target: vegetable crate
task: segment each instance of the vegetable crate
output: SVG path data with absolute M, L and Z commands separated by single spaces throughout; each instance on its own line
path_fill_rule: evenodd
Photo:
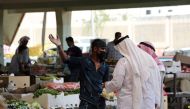
M 69 108 L 70 109 L 75 107 L 79 107 L 80 99 L 79 98 L 79 94 L 72 94 L 70 95 L 64 96 L 64 107 L 65 109 Z
M 34 101 L 38 102 L 43 108 L 44 109 L 51 109 L 51 107 L 64 107 L 64 93 L 60 93 L 62 94 L 56 96 L 54 95 L 48 94 L 44 94 L 37 98 L 33 98 L 33 94 L 32 93 L 27 95 L 26 95 L 22 97 L 22 100 L 26 101 L 30 103 Z

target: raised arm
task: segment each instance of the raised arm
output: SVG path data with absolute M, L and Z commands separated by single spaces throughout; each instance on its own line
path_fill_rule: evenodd
M 49 37 L 50 41 L 57 46 L 59 53 L 60 56 L 62 60 L 63 61 L 67 60 L 69 57 L 64 51 L 61 45 L 61 42 L 59 36 L 56 37 L 58 38 L 54 38 L 52 34 L 50 34 Z

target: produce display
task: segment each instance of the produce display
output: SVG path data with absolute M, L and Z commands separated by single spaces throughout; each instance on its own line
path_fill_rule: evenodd
M 114 98 L 115 94 L 113 92 L 109 93 L 106 92 L 106 89 L 103 89 L 102 94 L 101 93 L 102 97 L 103 97 L 108 100 L 114 100 Z
M 44 94 L 48 94 L 55 95 L 55 97 L 60 94 L 60 92 L 56 90 L 52 89 L 45 88 L 43 89 L 38 89 L 38 90 L 34 92 L 34 94 L 33 98 L 37 98 L 42 95 Z
M 29 105 L 26 101 L 16 100 L 9 100 L 11 101 L 7 101 L 7 108 L 10 109 L 29 109 L 30 105 L 30 103 Z
M 48 94 L 55 95 L 55 96 L 60 94 L 61 91 L 64 91 L 65 95 L 75 94 L 79 94 L 80 92 L 80 84 L 78 83 L 72 82 L 68 82 L 63 84 L 57 83 L 48 83 L 46 84 L 46 88 L 42 89 L 38 89 L 38 90 L 34 92 L 34 98 L 37 97 L 41 96 L 43 94 Z
M 33 102 L 31 105 L 31 108 L 34 109 L 41 109 L 41 105 L 37 102 Z
M 57 77 L 52 75 L 46 75 L 44 76 L 40 76 L 40 80 L 45 81 L 53 80 L 54 79 L 58 80 L 61 79 Z
M 67 82 L 65 83 L 64 84 L 64 91 L 72 91 L 80 88 L 80 84 L 75 82 Z
M 57 90 L 60 91 L 64 91 L 64 84 L 62 83 L 48 83 L 44 86 L 47 87 L 45 88 Z
M 75 94 L 79 94 L 80 93 L 80 89 L 74 89 L 76 90 L 69 91 L 65 91 L 64 94 L 65 96 Z
M 39 103 L 35 102 L 34 102 L 31 104 L 27 103 L 26 101 L 18 100 L 11 100 L 7 101 L 7 109 L 41 109 L 41 107 Z
M 55 78 L 52 76 L 42 76 L 41 75 L 40 80 L 44 81 L 53 80 Z
M 60 83 L 47 83 L 46 86 L 47 88 L 56 90 L 61 91 L 65 91 L 63 92 L 68 91 L 72 91 L 80 88 L 80 84 L 75 82 L 66 82 L 62 84 Z

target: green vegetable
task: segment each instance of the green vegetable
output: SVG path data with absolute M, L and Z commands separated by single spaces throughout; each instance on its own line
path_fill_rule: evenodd
M 52 76 L 43 76 L 39 78 L 41 79 L 39 80 L 46 81 L 53 80 L 55 78 Z
M 41 106 L 38 102 L 34 101 L 31 105 L 32 109 L 41 109 Z
M 55 97 L 60 94 L 60 92 L 56 90 L 52 89 L 45 88 L 43 89 L 38 89 L 35 93 L 34 91 L 34 95 L 33 98 L 37 98 L 42 95 L 44 94 L 48 94 L 55 95 Z
M 40 80 L 45 81 L 53 80 L 54 79 L 58 80 L 62 79 L 52 75 L 47 75 L 49 76 L 42 76 L 41 75 Z
M 65 96 L 73 94 L 79 94 L 80 93 L 80 89 L 74 89 L 76 90 L 68 91 L 64 91 L 64 94 Z
M 29 105 L 26 101 L 18 100 L 9 100 L 8 102 L 7 100 L 8 108 L 8 109 L 12 109 L 10 108 L 13 107 L 17 109 L 29 109 L 30 105 L 30 103 Z

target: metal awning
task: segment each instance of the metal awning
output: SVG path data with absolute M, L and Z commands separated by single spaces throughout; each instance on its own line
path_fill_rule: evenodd
M 143 7 L 147 7 L 164 6 L 181 5 L 185 5 L 190 4 L 190 0 L 0 0 L 0 8 L 3 9 L 32 9 L 43 8 L 50 9 L 61 8 L 67 10 L 86 10 L 103 9 L 107 9 L 124 8 L 128 8 Z

